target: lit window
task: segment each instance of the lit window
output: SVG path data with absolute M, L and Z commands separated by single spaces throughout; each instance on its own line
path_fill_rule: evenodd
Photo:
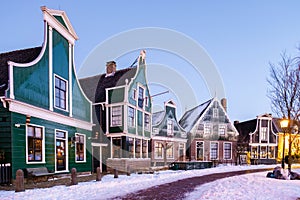
M 85 135 L 80 134 L 76 134 L 76 161 L 85 161 Z
M 67 85 L 66 81 L 56 76 L 55 77 L 55 107 L 66 110 L 66 106 L 67 100 L 66 101 L 67 95 Z
M 224 159 L 228 160 L 232 159 L 232 144 L 230 143 L 225 142 L 224 145 Z
M 266 159 L 267 157 L 267 147 L 265 146 L 261 146 L 260 149 L 260 158 Z
M 168 119 L 167 122 L 167 135 L 169 136 L 173 136 L 173 121 L 170 119 Z
M 173 147 L 174 149 L 173 143 L 167 143 L 166 147 L 167 145 L 166 149 L 167 147 L 166 152 L 167 159 L 168 158 L 173 158 L 174 156 L 174 152 Z
M 150 130 L 150 118 L 149 114 L 145 114 L 144 122 L 145 128 L 145 130 Z
M 128 110 L 128 120 L 129 126 L 134 127 L 135 125 L 135 109 L 131 107 L 129 107 Z
M 218 159 L 218 142 L 211 142 L 210 147 L 210 159 L 212 160 L 214 160 Z
M 163 147 L 162 143 L 158 142 L 155 142 L 155 158 L 163 158 Z
M 42 162 L 44 158 L 43 157 L 44 144 L 43 143 L 43 128 L 30 125 L 28 126 L 27 127 L 27 152 L 28 156 L 27 158 L 28 162 Z
M 111 110 L 111 126 L 121 126 L 122 124 L 122 107 L 120 106 L 114 106 L 116 107 L 112 107 Z
M 271 159 L 275 159 L 275 147 L 273 146 L 269 146 L 268 149 L 268 158 Z
M 258 150 L 257 146 L 252 146 L 251 149 L 251 158 L 258 158 Z

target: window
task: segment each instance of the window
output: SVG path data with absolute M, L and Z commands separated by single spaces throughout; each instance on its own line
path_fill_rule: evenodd
M 213 118 L 218 118 L 218 108 L 213 108 Z
M 154 149 L 155 153 L 155 157 L 156 159 L 159 158 L 163 158 L 163 146 L 161 142 L 155 142 L 155 151 Z
M 232 144 L 227 142 L 225 142 L 224 145 L 224 158 L 225 160 L 229 160 L 232 159 Z
M 85 135 L 80 134 L 76 134 L 75 136 L 76 140 L 76 161 L 85 161 Z
M 202 141 L 196 141 L 196 160 L 204 161 L 204 142 Z
M 65 131 L 59 130 L 55 130 L 55 132 L 56 140 L 55 138 L 56 144 L 56 171 L 65 171 L 67 168 L 68 163 L 67 160 L 68 160 L 67 155 L 68 149 L 67 136 L 67 132 Z M 75 140 L 72 141 L 75 142 Z M 72 143 L 71 145 L 73 145 Z
M 142 143 L 142 156 L 143 158 L 147 158 L 148 156 L 147 157 L 148 151 L 147 152 L 148 147 L 148 141 L 147 140 L 143 140 Z
M 150 130 L 150 119 L 149 114 L 145 114 L 144 122 L 145 130 Z
M 260 158 L 266 159 L 267 157 L 267 147 L 265 146 L 261 146 L 260 149 Z
M 226 125 L 222 124 L 219 124 L 219 135 L 221 136 L 225 136 L 226 130 Z
M 251 146 L 251 158 L 258 158 L 258 151 L 257 146 Z
M 261 134 L 261 141 L 267 141 L 267 127 L 261 127 L 261 131 L 260 136 Z
M 167 135 L 169 136 L 173 136 L 173 121 L 170 119 L 168 119 L 167 122 Z
M 275 147 L 273 146 L 269 146 L 268 149 L 268 158 L 271 159 L 275 159 Z
M 128 107 L 128 120 L 129 126 L 134 127 L 135 125 L 135 109 L 131 107 Z
M 141 87 L 139 87 L 138 102 L 138 106 L 141 108 L 143 108 L 144 102 L 144 89 Z
M 122 124 L 122 107 L 120 106 L 114 106 L 116 107 L 112 107 L 111 110 L 111 126 L 121 126 Z
M 62 79 L 57 76 L 55 76 L 55 107 L 66 110 L 66 106 L 67 102 L 66 97 L 67 99 L 67 83 L 66 81 Z
M 211 132 L 211 125 L 209 124 L 205 124 L 204 127 L 204 133 L 205 135 L 209 135 Z
M 114 157 L 112 158 L 120 158 L 121 156 L 121 138 L 117 137 L 111 138 L 112 140 L 112 144 L 113 144 L 112 149 L 113 153 L 112 151 L 113 154 L 112 156 Z
M 43 151 L 44 153 L 43 134 L 43 129 L 44 128 L 35 126 L 29 125 L 27 127 L 27 161 L 30 162 L 41 162 L 44 160 Z
M 135 148 L 136 146 L 135 150 L 136 154 L 135 153 L 136 158 L 140 158 L 141 156 L 140 151 L 141 153 L 141 139 L 136 139 L 136 144 Z
M 128 148 L 129 158 L 133 158 L 134 156 L 134 139 L 132 138 L 128 138 Z
M 218 142 L 211 142 L 210 147 L 210 159 L 212 160 L 214 160 L 218 159 Z
M 173 152 L 174 154 L 173 148 L 174 150 L 174 146 L 173 143 L 167 143 L 166 146 L 167 146 L 166 149 L 167 147 L 166 152 L 166 157 L 169 158 L 173 158 L 174 156 Z

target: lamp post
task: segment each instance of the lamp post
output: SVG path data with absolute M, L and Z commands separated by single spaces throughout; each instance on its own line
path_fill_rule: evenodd
M 289 124 L 289 120 L 284 117 L 283 118 L 280 122 L 280 125 L 283 132 L 283 142 L 282 157 L 282 167 L 284 170 L 285 166 L 285 158 L 284 160 L 285 154 L 285 141 L 286 129 L 287 129 Z

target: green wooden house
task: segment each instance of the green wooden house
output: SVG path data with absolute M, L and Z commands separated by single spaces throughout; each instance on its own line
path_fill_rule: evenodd
M 153 166 L 163 166 L 175 161 L 185 161 L 186 154 L 186 150 L 187 136 L 186 131 L 182 128 L 177 120 L 176 113 L 176 104 L 171 100 L 165 102 L 164 110 L 157 112 L 153 113 L 152 118 L 152 126 L 151 149 L 151 160 Z
M 63 173 L 68 173 L 72 168 L 76 168 L 78 172 L 84 172 L 91 171 L 91 146 L 89 140 L 92 132 L 91 107 L 91 103 L 85 96 L 76 77 L 74 61 L 74 46 L 75 42 L 78 38 L 67 17 L 64 11 L 52 10 L 45 7 L 41 7 L 44 20 L 44 41 L 41 47 L 19 50 L 0 54 L 0 150 L 3 154 L 0 161 L 2 163 L 10 163 L 12 168 L 12 178 L 15 178 L 15 174 L 18 169 L 32 168 L 45 166 L 56 174 Z
M 152 104 L 146 78 L 146 72 L 145 51 L 142 51 L 136 62 L 137 64 L 131 67 L 119 70 L 116 69 L 116 63 L 113 61 L 107 62 L 106 69 L 106 73 L 80 79 L 81 85 L 86 94 L 95 106 L 95 111 L 94 124 L 96 124 L 93 137 L 93 152 L 99 154 L 99 147 L 105 149 L 100 151 L 100 155 L 93 156 L 101 160 L 99 161 L 104 164 L 107 170 L 116 169 L 123 171 L 127 171 L 128 167 L 134 170 L 144 169 L 150 167 L 149 146 L 151 131 L 151 110 Z

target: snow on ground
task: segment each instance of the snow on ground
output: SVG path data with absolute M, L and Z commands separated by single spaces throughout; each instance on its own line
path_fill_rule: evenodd
M 23 199 L 42 199 L 46 200 L 51 199 L 71 199 L 75 200 L 80 199 L 109 199 L 124 195 L 143 189 L 161 184 L 195 176 L 200 176 L 215 173 L 253 169 L 264 168 L 273 168 L 277 165 L 259 165 L 257 166 L 225 166 L 213 168 L 197 170 L 179 171 L 173 171 L 171 170 L 155 172 L 154 174 L 132 174 L 131 176 L 121 175 L 117 179 L 113 178 L 113 175 L 105 175 L 100 182 L 93 181 L 87 182 L 81 182 L 77 185 L 71 186 L 57 186 L 49 188 L 27 190 L 24 192 L 15 193 L 14 191 L 0 191 L 0 200 Z M 278 180 L 265 177 L 267 172 L 261 172 L 259 173 L 251 174 L 233 177 L 219 180 L 212 183 L 205 184 L 199 187 L 193 192 L 188 195 L 186 199 L 272 199 L 295 199 L 300 196 L 300 180 Z M 300 173 L 300 169 L 296 169 L 292 171 Z

